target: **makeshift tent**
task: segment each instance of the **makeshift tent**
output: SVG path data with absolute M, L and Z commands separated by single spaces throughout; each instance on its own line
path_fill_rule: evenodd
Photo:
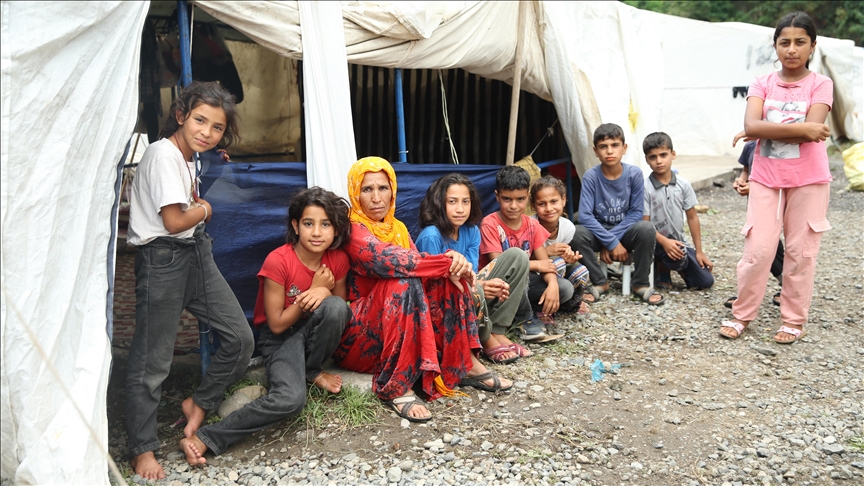
M 136 119 L 140 34 L 148 8 L 148 2 L 1 2 L 2 93 L 0 189 L 0 285 L 0 357 L 1 477 L 25 484 L 105 484 L 107 434 L 105 408 L 109 365 L 114 241 L 119 184 L 118 164 Z M 643 166 L 638 141 L 650 131 L 666 128 L 682 147 L 694 133 L 683 130 L 690 125 L 713 135 L 703 145 L 719 147 L 741 127 L 728 104 L 708 105 L 706 112 L 675 111 L 666 97 L 670 78 L 683 83 L 696 76 L 703 80 L 699 86 L 727 90 L 747 83 L 753 78 L 715 81 L 710 75 L 716 64 L 689 69 L 706 52 L 670 49 L 702 38 L 707 25 L 642 12 L 617 2 L 535 2 L 527 10 L 521 88 L 553 102 L 579 174 L 594 164 L 589 134 L 601 121 L 622 124 L 632 145 L 625 161 Z M 512 82 L 519 8 L 516 2 L 343 2 L 341 6 L 347 60 L 354 63 L 405 68 L 444 69 L 458 67 L 481 76 Z M 300 9 L 296 2 L 216 2 L 193 2 L 214 17 L 283 56 L 302 57 Z M 711 59 L 745 58 L 747 45 L 717 53 L 714 41 Z M 860 68 L 837 67 L 836 75 L 851 71 L 851 92 L 860 94 Z M 326 172 L 335 168 L 312 160 L 306 170 Z M 321 108 L 307 97 L 306 110 L 313 112 Z M 772 67 L 762 64 L 751 75 L 766 73 Z M 848 103 L 860 114 L 860 96 Z M 860 65 L 860 50 L 846 56 Z M 681 153 L 699 154 L 692 145 Z

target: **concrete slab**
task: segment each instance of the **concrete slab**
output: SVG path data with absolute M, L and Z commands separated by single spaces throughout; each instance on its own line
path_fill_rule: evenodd
M 692 184 L 694 190 L 704 189 L 712 186 L 714 180 L 719 178 L 728 181 L 733 181 L 735 170 L 741 167 L 737 160 L 737 156 L 688 156 L 678 155 L 672 165 L 673 169 L 677 169 L 679 174 Z

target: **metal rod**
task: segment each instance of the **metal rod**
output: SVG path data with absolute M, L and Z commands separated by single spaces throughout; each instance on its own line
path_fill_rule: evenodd
M 523 48 L 524 28 L 527 14 L 525 12 L 528 2 L 524 0 L 518 1 L 518 18 L 516 36 L 516 47 L 512 89 L 510 118 L 509 125 L 506 158 L 505 162 L 508 166 L 514 164 L 516 134 L 521 84 L 523 57 Z
M 187 0 L 178 0 L 177 4 L 179 35 L 179 43 L 181 62 L 181 71 L 180 82 L 182 87 L 188 87 L 192 82 L 191 55 L 191 38 L 190 25 Z
M 399 162 L 407 162 L 407 154 L 405 128 L 404 102 L 403 97 L 403 74 L 401 68 L 395 68 L 395 97 L 396 109 L 397 131 L 399 158 Z

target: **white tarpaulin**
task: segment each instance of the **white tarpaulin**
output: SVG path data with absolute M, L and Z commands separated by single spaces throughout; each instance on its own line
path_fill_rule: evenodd
M 309 110 L 305 118 L 307 183 L 309 187 L 316 186 L 327 188 L 345 199 L 349 199 L 346 182 L 350 166 L 357 160 L 349 90 L 348 65 L 342 23 L 342 11 L 337 2 L 300 1 L 301 26 L 307 57 L 303 70 L 305 105 L 315 109 Z
M 107 333 L 108 253 L 118 163 L 137 118 L 140 34 L 149 4 L 134 2 L 3 2 L 2 7 L 2 168 L 0 197 L 2 252 L 0 309 L 2 404 L 2 476 L 20 484 L 99 484 L 107 482 L 107 433 L 106 398 L 111 352 Z M 37 350 L 37 344 L 62 376 L 56 380 Z

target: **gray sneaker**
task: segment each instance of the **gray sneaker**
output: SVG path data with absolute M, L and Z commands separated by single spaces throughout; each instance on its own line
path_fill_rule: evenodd
M 547 337 L 545 325 L 533 316 L 530 322 L 523 324 L 521 338 L 524 341 L 533 341 Z

